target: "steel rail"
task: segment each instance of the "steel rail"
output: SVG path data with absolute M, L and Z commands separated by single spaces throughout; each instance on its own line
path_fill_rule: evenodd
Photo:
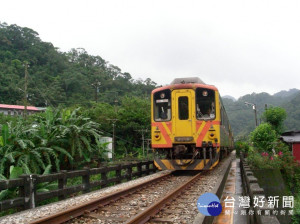
M 80 216 L 89 211 L 95 210 L 104 206 L 125 196 L 151 184 L 151 183 L 155 183 L 169 176 L 172 173 L 168 173 L 159 177 L 125 189 L 103 197 L 91 201 L 83 204 L 78 205 L 64 211 L 45 217 L 30 222 L 30 224 L 53 224 L 62 223 L 74 218 Z
M 196 181 L 198 180 L 198 179 L 201 175 L 201 173 L 199 173 L 193 177 L 187 182 L 183 184 L 167 195 L 156 203 L 153 204 L 142 212 L 138 214 L 125 223 L 128 224 L 141 224 L 145 223 L 150 220 L 150 218 L 154 216 L 156 214 L 166 205 L 172 201 L 183 191 L 191 185 Z

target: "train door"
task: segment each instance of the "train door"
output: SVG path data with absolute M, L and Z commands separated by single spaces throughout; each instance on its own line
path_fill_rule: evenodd
M 190 89 L 187 89 L 183 90 L 177 90 L 173 91 L 174 95 L 173 94 L 174 106 L 174 112 L 175 117 L 174 121 L 173 132 L 175 135 L 175 142 L 181 142 L 192 141 L 193 131 L 193 126 L 192 117 L 194 109 L 194 91 Z M 188 137 L 189 140 L 180 138 L 181 137 Z

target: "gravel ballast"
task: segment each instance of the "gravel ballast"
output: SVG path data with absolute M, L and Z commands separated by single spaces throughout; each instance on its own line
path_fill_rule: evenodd
M 42 206 L 32 209 L 23 211 L 21 212 L 6 216 L 0 218 L 0 224 L 17 224 L 28 223 L 33 220 L 37 219 L 57 213 L 78 205 L 107 195 L 118 191 L 141 183 L 155 178 L 163 175 L 171 171 L 162 171 L 157 173 L 143 177 L 130 181 L 113 186 L 102 189 L 78 196 L 57 202 Z

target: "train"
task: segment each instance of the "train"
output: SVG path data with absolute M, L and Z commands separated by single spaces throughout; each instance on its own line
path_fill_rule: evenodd
M 154 156 L 154 164 L 160 170 L 207 170 L 211 169 L 217 165 L 221 159 L 228 155 L 234 146 L 233 134 L 231 128 L 223 103 L 218 90 L 215 86 L 206 84 L 199 77 L 190 77 L 188 78 L 175 78 L 170 85 L 165 86 L 154 89 L 151 94 L 151 145 Z

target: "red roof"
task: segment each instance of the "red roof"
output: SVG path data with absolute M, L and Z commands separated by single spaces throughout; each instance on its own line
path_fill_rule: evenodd
M 0 108 L 9 109 L 11 109 L 24 110 L 24 106 L 16 105 L 12 105 L 0 104 Z M 37 107 L 31 106 L 27 106 L 27 110 L 36 111 L 40 111 Z

